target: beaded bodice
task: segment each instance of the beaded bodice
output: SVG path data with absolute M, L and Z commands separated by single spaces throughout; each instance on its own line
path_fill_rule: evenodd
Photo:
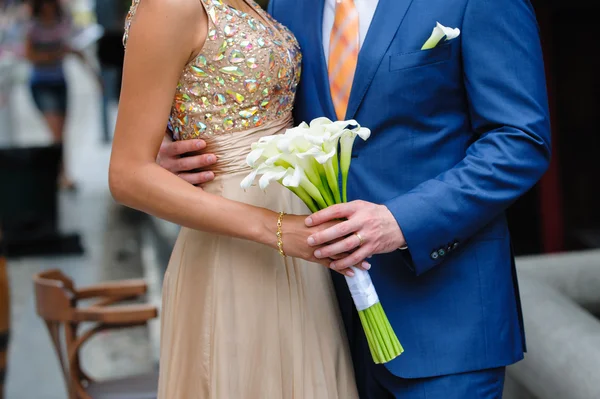
M 200 0 L 205 7 L 209 21 L 208 37 L 202 50 L 197 57 L 186 66 L 179 80 L 168 124 L 176 139 L 191 139 L 206 135 L 216 135 L 254 128 L 287 115 L 291 112 L 301 69 L 301 52 L 297 41 L 291 32 L 273 19 L 252 0 L 243 0 L 256 9 L 261 18 L 238 10 L 225 4 L 220 0 Z M 140 0 L 135 0 L 127 19 L 124 40 L 126 45 L 128 30 Z

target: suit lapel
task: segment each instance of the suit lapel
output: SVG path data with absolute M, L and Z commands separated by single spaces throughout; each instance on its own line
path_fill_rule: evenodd
M 305 54 L 304 57 L 312 64 L 315 83 L 317 87 L 318 96 L 323 110 L 326 112 L 326 117 L 335 120 L 335 109 L 332 100 L 326 60 L 323 45 L 323 20 L 324 0 L 302 0 L 312 2 L 311 6 L 305 8 L 307 14 L 305 15 L 306 21 L 316 20 L 312 28 L 308 28 L 310 31 L 310 53 L 307 52 L 308 49 L 304 49 Z M 302 78 L 307 80 L 307 75 Z M 315 20 L 315 12 L 317 17 Z
M 357 67 L 352 88 L 347 111 L 346 119 L 353 119 L 381 63 L 413 0 L 379 0 L 375 14 L 364 42 L 359 54 Z M 327 85 L 328 93 L 331 93 Z M 322 11 L 320 13 L 322 22 Z M 331 96 L 329 96 L 331 103 Z

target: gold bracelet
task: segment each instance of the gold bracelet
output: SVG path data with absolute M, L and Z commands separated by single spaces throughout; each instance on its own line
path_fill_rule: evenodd
M 286 257 L 286 255 L 283 249 L 283 241 L 282 224 L 283 218 L 286 214 L 284 212 L 280 212 L 277 222 L 277 230 L 276 234 L 277 238 L 277 246 L 278 250 L 282 257 Z

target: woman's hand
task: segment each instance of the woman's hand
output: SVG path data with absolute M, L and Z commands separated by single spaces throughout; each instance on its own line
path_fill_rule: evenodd
M 322 259 L 315 257 L 315 246 L 308 246 L 308 238 L 313 235 L 328 228 L 332 227 L 340 223 L 336 221 L 324 223 L 316 227 L 306 227 L 305 222 L 306 216 L 292 215 L 285 215 L 282 224 L 282 234 L 283 248 L 286 255 L 303 259 L 311 262 L 320 264 L 328 268 L 333 260 L 332 258 Z M 355 273 L 349 268 L 334 270 L 339 273 L 347 276 L 352 277 Z M 369 265 L 363 264 L 360 268 L 368 269 Z

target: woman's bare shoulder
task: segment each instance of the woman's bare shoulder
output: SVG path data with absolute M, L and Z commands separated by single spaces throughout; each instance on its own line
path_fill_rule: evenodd
M 135 8 L 134 19 L 139 20 L 143 20 L 147 23 L 157 24 L 152 27 L 167 30 L 178 30 L 183 33 L 182 27 L 191 24 L 197 23 L 199 17 L 203 15 L 204 9 L 199 0 L 140 0 Z
M 128 21 L 125 28 L 124 42 L 129 50 L 132 45 L 137 46 L 158 45 L 165 41 L 178 48 L 185 48 L 190 51 L 197 47 L 197 37 L 202 28 L 201 21 L 206 20 L 205 11 L 199 0 L 140 0 L 135 2 L 128 16 Z

